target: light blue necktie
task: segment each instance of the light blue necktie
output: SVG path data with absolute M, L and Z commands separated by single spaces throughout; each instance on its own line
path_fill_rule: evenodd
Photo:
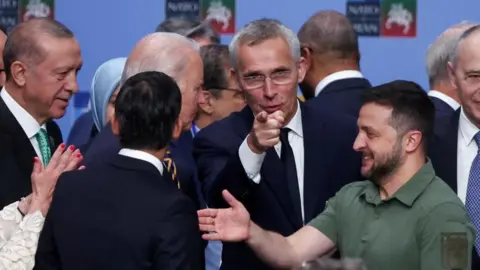
M 473 224 L 478 232 L 480 229 L 480 131 L 473 137 L 478 147 L 477 154 L 472 163 L 469 176 L 467 188 L 466 202 L 465 205 L 469 216 Z M 480 253 L 480 234 L 477 234 L 474 242 L 477 253 Z

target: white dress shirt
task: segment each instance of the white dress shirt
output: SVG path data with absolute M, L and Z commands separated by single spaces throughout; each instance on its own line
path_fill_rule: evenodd
M 301 207 L 302 217 L 304 220 L 304 152 L 303 131 L 301 113 L 300 105 L 298 104 L 296 113 L 291 120 L 285 127 L 291 130 L 288 134 L 288 139 L 292 149 L 295 161 L 298 181 L 298 185 L 300 193 Z M 239 157 L 241 162 L 248 177 L 253 181 L 258 184 L 261 180 L 260 170 L 266 154 L 267 153 L 257 154 L 251 151 L 248 145 L 246 137 L 239 149 Z M 281 143 L 279 142 L 274 148 L 279 156 L 281 155 Z
M 438 98 L 448 104 L 452 109 L 456 111 L 460 106 L 460 104 L 455 100 L 449 96 L 441 92 L 434 90 L 430 90 L 428 93 L 429 96 Z
M 40 128 L 47 129 L 45 124 L 40 125 L 24 108 L 17 103 L 9 93 L 7 89 L 3 88 L 1 92 L 0 91 L 0 96 L 3 100 L 8 108 L 22 128 L 28 138 L 41 162 L 43 163 L 42 155 L 40 149 L 39 144 L 35 136 L 39 132 Z M 52 149 L 53 151 L 56 149 Z
M 465 115 L 462 108 L 460 116 L 458 133 L 457 148 L 457 193 L 462 202 L 465 203 L 470 171 L 473 161 L 477 154 L 478 147 L 474 139 L 475 134 L 480 131 L 480 129 L 473 124 Z
M 352 78 L 363 78 L 363 77 L 362 73 L 356 70 L 343 70 L 345 71 L 341 71 L 333 73 L 327 76 L 318 83 L 315 90 L 315 96 L 319 96 L 317 95 L 329 84 L 335 81 L 340 80 Z
M 119 154 L 125 156 L 145 161 L 153 165 L 157 168 L 161 175 L 163 175 L 164 166 L 160 160 L 154 156 L 148 153 L 143 151 L 126 148 L 122 148 L 119 152 Z

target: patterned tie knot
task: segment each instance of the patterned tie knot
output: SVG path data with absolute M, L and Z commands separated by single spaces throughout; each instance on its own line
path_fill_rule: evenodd
M 42 156 L 42 160 L 45 167 L 49 162 L 51 157 L 51 151 L 49 143 L 49 139 L 47 131 L 43 128 L 40 128 L 36 135 L 35 136 L 39 145 L 40 151 Z
M 166 167 L 168 173 L 170 173 L 172 177 L 172 180 L 176 182 L 179 189 L 180 189 L 180 183 L 177 178 L 177 169 L 175 163 L 171 157 L 171 153 L 170 150 L 167 150 L 165 155 L 164 158 L 165 167 Z

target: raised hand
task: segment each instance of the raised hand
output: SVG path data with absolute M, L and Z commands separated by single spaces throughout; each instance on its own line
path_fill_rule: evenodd
M 269 115 L 266 111 L 262 111 L 255 116 L 255 118 L 252 129 L 248 137 L 247 142 L 250 149 L 254 152 L 259 154 L 264 152 L 278 143 L 280 139 L 280 130 L 284 123 L 284 113 L 281 111 L 277 111 Z
M 34 158 L 34 167 L 31 175 L 32 189 L 31 202 L 27 212 L 30 213 L 40 210 L 45 217 L 51 202 L 52 197 L 58 178 L 63 172 L 77 169 L 83 158 L 79 150 L 75 150 L 75 146 L 71 146 L 65 149 L 65 144 L 61 144 L 56 150 L 52 156 L 48 165 L 44 168 L 38 158 Z
M 203 235 L 203 239 L 208 240 L 218 240 L 230 242 L 237 242 L 246 240 L 249 236 L 250 222 L 250 216 L 245 207 L 226 190 L 222 192 L 223 197 L 230 206 L 230 208 L 224 209 L 205 209 L 197 211 L 199 222 L 200 230 L 207 233 Z

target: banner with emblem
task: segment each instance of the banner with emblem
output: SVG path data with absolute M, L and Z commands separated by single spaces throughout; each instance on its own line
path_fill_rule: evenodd
M 195 20 L 199 20 L 200 14 L 200 0 L 165 0 L 165 19 L 176 18 L 182 18 Z
M 415 37 L 417 33 L 417 0 L 347 0 L 346 15 L 351 22 L 358 36 L 402 37 Z
M 215 31 L 220 34 L 235 34 L 235 27 L 236 17 L 235 10 L 236 12 L 235 0 L 201 0 L 201 19 L 210 22 Z
M 7 30 L 8 31 L 16 25 L 19 21 L 18 14 L 19 16 L 18 7 L 18 1 L 20 0 L 1 0 L 0 3 L 0 24 L 4 26 Z
M 55 8 L 54 0 L 19 0 L 19 22 L 23 22 L 28 20 L 32 18 L 41 17 L 47 17 L 53 19 L 55 18 Z

